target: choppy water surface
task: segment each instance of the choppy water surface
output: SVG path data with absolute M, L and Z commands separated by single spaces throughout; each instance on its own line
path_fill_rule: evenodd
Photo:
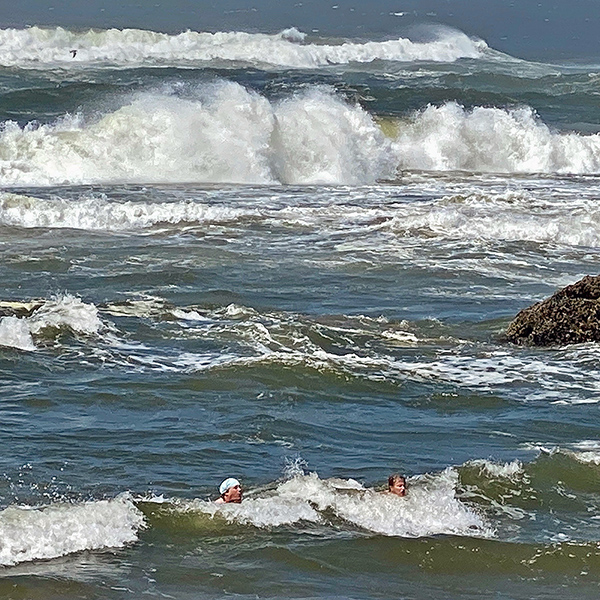
M 0 31 L 0 273 L 5 287 L 0 302 L 1 469 L 0 494 L 0 592 L 6 598 L 214 598 L 226 595 L 278 598 L 480 598 L 537 598 L 598 597 L 600 555 L 600 431 L 597 423 L 600 367 L 596 344 L 539 350 L 510 346 L 502 333 L 516 311 L 597 270 L 600 241 L 600 137 L 597 111 L 598 77 L 595 67 L 533 64 L 505 56 L 459 32 L 446 32 L 430 42 L 313 39 L 292 28 L 275 36 L 236 33 L 168 35 L 137 31 L 76 32 L 32 28 Z M 240 506 L 214 505 L 218 482 L 230 475 L 242 479 L 247 496 Z M 403 500 L 380 493 L 389 473 L 407 473 L 410 493 Z

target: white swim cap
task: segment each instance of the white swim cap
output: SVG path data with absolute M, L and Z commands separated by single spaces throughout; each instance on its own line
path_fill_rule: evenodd
M 221 483 L 219 487 L 219 491 L 221 495 L 225 494 L 229 489 L 236 486 L 240 486 L 240 482 L 236 479 L 231 477 L 226 479 Z

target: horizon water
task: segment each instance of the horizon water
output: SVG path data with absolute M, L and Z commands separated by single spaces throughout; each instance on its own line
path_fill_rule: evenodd
M 516 312 L 589 274 L 598 275 L 600 169 L 599 60 L 581 40 L 569 57 L 564 43 L 546 60 L 531 60 L 547 42 L 540 37 L 528 45 L 473 32 L 482 16 L 461 22 L 460 1 L 449 16 L 378 1 L 374 17 L 355 18 L 347 2 L 317 10 L 309 1 L 296 23 L 284 23 L 279 8 L 262 3 L 251 13 L 236 6 L 199 28 L 172 24 L 185 2 L 175 3 L 171 17 L 157 3 L 140 23 L 137 4 L 118 13 L 68 12 L 70 5 L 35 10 L 25 2 L 0 29 L 0 270 L 0 376 L 3 452 L 0 459 L 0 593 L 6 599 L 243 598 L 596 599 L 600 585 L 600 362 L 596 343 L 540 349 L 508 345 L 502 334 Z M 214 504 L 219 483 L 228 475 L 241 479 L 246 495 L 239 506 Z M 380 492 L 393 471 L 408 475 L 408 496 L 399 499 Z

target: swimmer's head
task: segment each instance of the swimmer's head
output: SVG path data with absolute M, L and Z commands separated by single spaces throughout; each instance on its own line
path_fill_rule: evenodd
M 240 503 L 242 500 L 242 490 L 240 482 L 236 479 L 231 477 L 226 479 L 220 484 L 219 488 L 219 492 L 221 497 L 225 503 Z
M 388 479 L 388 491 L 391 493 L 402 497 L 406 495 L 407 491 L 406 479 L 404 476 L 397 474 L 392 474 Z

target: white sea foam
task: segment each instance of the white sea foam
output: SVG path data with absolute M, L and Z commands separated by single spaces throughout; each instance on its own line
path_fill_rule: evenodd
M 90 335 L 99 333 L 104 326 L 99 317 L 97 308 L 92 303 L 85 303 L 80 299 L 68 294 L 66 294 L 55 298 L 39 302 L 30 316 L 21 318 L 11 316 L 3 317 L 0 321 L 0 345 L 31 351 L 36 349 L 33 337 L 47 330 L 68 328 L 74 332 Z
M 144 516 L 125 495 L 112 500 L 92 501 L 79 504 L 56 504 L 39 508 L 33 508 L 22 506 L 10 506 L 0 512 L 0 565 L 8 566 L 28 561 L 54 558 L 80 551 L 123 546 L 137 540 L 137 533 L 144 525 Z
M 100 351 L 103 359 L 126 369 L 193 373 L 271 365 L 308 368 L 317 372 L 330 373 L 396 385 L 406 381 L 439 381 L 479 393 L 491 393 L 519 384 L 519 401 L 550 401 L 572 404 L 582 401 L 597 402 L 600 397 L 600 379 L 593 364 L 582 371 L 581 360 L 589 355 L 588 347 L 561 350 L 554 359 L 542 362 L 534 355 L 519 356 L 510 351 L 490 350 L 484 345 L 445 338 L 444 347 L 428 357 L 399 357 L 394 354 L 397 347 L 436 343 L 435 339 L 423 338 L 406 323 L 387 323 L 365 317 L 346 318 L 341 322 L 314 322 L 300 315 L 273 313 L 262 314 L 250 308 L 233 304 L 214 310 L 171 307 L 156 299 L 133 302 L 129 305 L 110 305 L 103 310 L 112 315 L 165 318 L 178 330 L 177 336 L 217 343 L 218 349 L 202 352 L 156 352 L 146 345 L 131 341 L 125 342 L 117 336 L 103 333 L 112 325 L 102 323 L 95 305 L 68 296 L 45 302 L 28 318 L 22 320 L 34 336 L 48 329 L 67 327 L 74 331 L 89 334 L 102 333 L 102 340 L 109 346 Z M 318 338 L 324 337 L 339 345 L 338 351 L 326 351 L 310 332 L 318 332 Z M 519 465 L 504 466 L 507 473 Z M 228 348 L 222 348 L 222 340 L 228 340 Z
M 66 117 L 53 124 L 20 126 L 13 122 L 5 122 L 0 132 L 0 185 L 40 185 L 133 182 L 329 183 L 368 183 L 380 178 L 393 176 L 394 168 L 389 142 L 369 114 L 358 106 L 348 104 L 326 89 L 313 88 L 278 102 L 272 102 L 236 83 L 223 81 L 199 88 L 195 96 L 183 99 L 166 93 L 142 94 L 121 108 L 94 122 L 87 122 L 80 117 Z
M 147 295 L 140 299 L 132 299 L 125 302 L 113 303 L 109 303 L 104 307 L 104 311 L 113 316 L 122 317 L 122 316 L 144 318 L 160 318 L 168 310 L 167 304 L 163 298 Z
M 251 209 L 237 209 L 221 205 L 211 206 L 191 201 L 151 203 L 127 201 L 123 202 L 110 201 L 102 197 L 83 197 L 74 201 L 61 198 L 43 199 L 21 195 L 8 193 L 0 195 L 0 224 L 29 228 L 67 228 L 91 230 L 120 231 L 150 228 L 158 224 L 202 223 L 226 223 L 242 218 L 249 218 L 259 215 L 259 211 Z
M 574 444 L 573 443 L 573 448 L 582 451 L 600 451 L 600 440 L 583 440 Z
M 382 359 L 381 373 L 387 378 L 397 379 L 403 375 L 417 379 L 446 381 L 467 389 L 474 389 L 480 392 L 492 391 L 498 387 L 519 384 L 521 389 L 530 388 L 530 392 L 524 398 L 530 400 L 540 399 L 553 400 L 559 399 L 569 403 L 574 403 L 582 393 L 587 397 L 594 394 L 597 403 L 600 390 L 600 384 L 597 380 L 597 372 L 585 371 L 585 375 L 576 361 L 571 362 L 559 359 L 542 361 L 534 356 L 519 356 L 507 351 L 498 351 L 482 353 L 465 351 L 458 353 L 451 351 L 441 353 L 432 361 L 398 361 Z M 518 398 L 524 400 L 523 390 Z
M 170 363 L 190 372 L 219 368 L 252 366 L 258 364 L 283 364 L 291 366 L 304 365 L 319 371 L 345 372 L 359 377 L 372 369 L 379 373 L 383 367 L 390 368 L 390 361 L 385 357 L 360 356 L 364 351 L 364 343 L 367 338 L 376 346 L 412 346 L 419 341 L 417 336 L 405 330 L 409 324 L 399 324 L 383 330 L 388 335 L 381 335 L 381 322 L 364 317 L 354 319 L 347 317 L 348 322 L 341 324 L 332 323 L 326 324 L 305 322 L 302 317 L 272 313 L 265 315 L 247 307 L 231 304 L 224 308 L 209 312 L 207 320 L 186 324 L 186 336 L 202 339 L 229 339 L 249 349 L 241 353 L 223 353 L 208 360 L 204 354 L 182 353 Z M 327 352 L 311 338 L 311 330 L 332 340 L 340 339 L 348 350 L 344 354 Z
M 597 371 L 583 373 L 577 360 L 567 360 L 561 357 L 544 362 L 533 356 L 518 356 L 509 351 L 486 351 L 475 344 L 465 344 L 457 351 L 460 340 L 455 340 L 456 347 L 439 351 L 428 359 L 397 358 L 385 349 L 386 338 L 375 332 L 348 329 L 344 337 L 345 352 L 327 352 L 310 338 L 303 326 L 283 322 L 270 318 L 258 317 L 263 322 L 255 322 L 251 319 L 237 322 L 217 321 L 210 325 L 187 329 L 185 334 L 202 338 L 219 339 L 224 335 L 246 346 L 250 354 L 240 356 L 238 352 L 209 358 L 203 355 L 187 354 L 170 361 L 171 365 L 189 372 L 204 371 L 211 369 L 276 364 L 294 367 L 300 365 L 322 372 L 342 373 L 354 377 L 398 384 L 406 380 L 417 381 L 441 381 L 469 390 L 485 393 L 519 384 L 520 393 L 518 399 L 527 401 L 546 400 L 577 403 L 582 395 L 592 402 L 597 402 L 600 395 L 600 378 L 593 375 Z M 335 336 L 334 332 L 319 327 L 320 335 Z M 365 339 L 373 340 L 367 345 L 363 344 Z M 411 346 L 415 341 L 407 340 Z M 524 396 L 523 389 L 529 390 Z
M 426 42 L 414 42 L 406 38 L 377 42 L 348 42 L 337 45 L 318 43 L 304 43 L 307 36 L 293 27 L 276 35 L 256 34 L 241 32 L 225 32 L 209 33 L 188 31 L 175 35 L 133 29 L 75 32 L 61 28 L 49 29 L 32 27 L 25 29 L 0 29 L 0 64 L 4 66 L 37 67 L 44 65 L 67 67 L 112 65 L 133 66 L 153 64 L 179 66 L 216 62 L 220 65 L 229 62 L 265 66 L 296 68 L 316 68 L 333 64 L 364 63 L 376 60 L 453 62 L 460 58 L 479 58 L 487 47 L 485 42 L 473 40 L 460 31 L 445 29 L 439 31 L 437 38 Z M 71 50 L 76 50 L 76 56 L 72 57 Z
M 430 106 L 416 113 L 410 119 L 400 123 L 394 146 L 400 168 L 439 171 L 462 171 L 508 173 L 600 173 L 600 134 L 586 135 L 556 132 L 543 123 L 529 107 L 509 109 L 478 107 L 468 110 L 452 101 L 441 106 Z
M 139 94 L 122 107 L 94 121 L 68 115 L 51 124 L 21 126 L 9 120 L 0 126 L 0 184 L 5 186 L 28 185 L 36 186 L 95 183 L 168 183 L 179 182 L 269 184 L 371 184 L 378 180 L 394 178 L 398 169 L 511 173 L 543 173 L 600 174 L 600 135 L 554 132 L 527 107 L 518 109 L 478 108 L 467 110 L 454 103 L 431 106 L 398 123 L 398 135 L 393 139 L 386 137 L 371 115 L 357 105 L 350 105 L 330 90 L 315 86 L 285 99 L 272 101 L 231 81 L 204 85 L 182 98 L 168 91 Z M 125 207 L 113 214 L 99 215 L 109 228 L 120 219 L 127 223 L 135 207 Z M 57 202 L 49 219 L 58 219 L 67 209 Z M 156 220 L 159 207 L 148 212 L 148 221 Z M 90 205 L 82 205 L 82 220 Z
M 556 200 L 536 197 L 524 192 L 506 192 L 501 194 L 479 193 L 443 197 L 432 202 L 426 202 L 400 208 L 388 223 L 391 229 L 399 235 L 422 234 L 466 240 L 521 241 L 547 242 L 575 246 L 587 246 L 594 247 L 600 245 L 600 209 L 594 200 L 579 200 L 567 202 L 563 199 Z
M 499 463 L 482 459 L 467 462 L 467 466 L 475 466 L 479 468 L 490 476 L 495 478 L 512 479 L 521 476 L 524 472 L 521 461 L 517 460 L 507 463 Z
M 149 356 L 139 348 L 127 346 L 127 368 L 138 364 L 141 368 L 194 373 L 233 368 L 253 368 L 259 365 L 303 366 L 316 371 L 397 384 L 407 381 L 441 381 L 463 389 L 486 393 L 517 386 L 521 391 L 517 399 L 528 401 L 540 400 L 576 403 L 583 397 L 590 402 L 597 402 L 600 395 L 600 377 L 595 376 L 597 369 L 582 371 L 580 351 L 564 350 L 552 360 L 542 361 L 534 355 L 519 355 L 509 350 L 491 350 L 484 345 L 446 337 L 425 338 L 410 330 L 409 323 L 389 324 L 365 317 L 344 318 L 344 322 L 313 322 L 304 316 L 275 313 L 264 314 L 242 306 L 232 304 L 220 309 L 191 311 L 191 318 L 187 318 L 188 310 L 178 316 L 182 335 L 189 339 L 206 340 L 210 342 L 228 340 L 229 348 L 214 352 L 179 352 L 175 354 Z M 444 347 L 429 355 L 398 357 L 394 350 L 400 345 L 409 347 L 418 344 L 438 344 L 442 338 Z M 315 332 L 339 345 L 337 352 L 325 350 L 315 339 Z M 178 311 L 169 310 L 175 316 Z
M 321 206 L 258 207 L 256 202 L 244 205 L 239 201 L 233 207 L 226 197 L 219 203 L 202 199 L 166 202 L 109 200 L 105 197 L 55 198 L 45 199 L 9 193 L 0 193 L 0 224 L 21 227 L 70 228 L 92 230 L 118 231 L 150 229 L 159 225 L 171 226 L 184 225 L 208 226 L 216 224 L 245 226 L 249 222 L 260 222 L 268 226 L 308 228 L 322 234 L 346 233 L 350 230 L 360 232 L 359 241 L 336 243 L 338 252 L 374 251 L 391 253 L 408 252 L 407 240 L 434 237 L 478 241 L 525 241 L 594 247 L 600 246 L 600 208 L 594 198 L 541 198 L 529 192 L 516 191 L 499 193 L 479 192 L 446 196 L 429 201 L 397 203 L 392 206 L 341 206 L 337 203 Z M 489 270 L 490 266 L 480 259 L 481 267 Z M 381 240 L 380 232 L 392 234 Z
M 592 440 L 586 440 L 573 444 L 568 448 L 556 446 L 547 446 L 537 442 L 530 442 L 522 445 L 528 450 L 534 450 L 543 455 L 553 456 L 558 455 L 565 455 L 579 462 L 587 465 L 600 466 L 600 441 Z
M 21 350 L 32 351 L 36 348 L 32 338 L 30 329 L 25 319 L 21 319 L 13 316 L 7 316 L 0 319 L 0 345 L 15 348 Z
M 519 356 L 510 351 L 490 350 L 483 345 L 466 343 L 446 337 L 443 349 L 428 357 L 396 357 L 394 350 L 400 345 L 430 344 L 432 340 L 420 337 L 407 323 L 395 324 L 365 317 L 346 317 L 340 322 L 314 322 L 300 315 L 273 313 L 262 314 L 253 309 L 233 304 L 214 310 L 173 308 L 156 298 L 123 305 L 110 305 L 103 310 L 112 315 L 164 318 L 176 317 L 177 321 L 172 323 L 185 338 L 218 342 L 219 350 L 204 352 L 179 352 L 157 353 L 145 345 L 130 341 L 126 343 L 115 336 L 102 337 L 109 345 L 103 357 L 127 369 L 193 373 L 234 368 L 253 368 L 258 365 L 303 366 L 316 371 L 397 384 L 406 381 L 440 381 L 480 393 L 492 392 L 519 384 L 519 389 L 530 390 L 519 395 L 519 400 L 547 400 L 564 403 L 597 402 L 600 395 L 600 378 L 594 376 L 594 365 L 583 374 L 580 361 L 590 353 L 586 347 L 562 350 L 554 359 L 543 362 L 530 355 Z M 71 296 L 44 302 L 30 317 L 22 320 L 34 335 L 49 328 L 67 327 L 80 333 L 97 334 L 111 326 L 102 324 L 96 307 Z M 326 351 L 310 332 L 315 332 L 339 344 L 339 351 Z M 506 466 L 506 471 L 519 468 L 517 464 Z M 222 348 L 222 340 L 228 340 L 228 349 Z
M 585 464 L 589 464 L 593 465 L 600 466 L 600 451 L 586 451 L 584 452 L 573 452 L 572 454 L 575 459 Z
M 78 333 L 89 334 L 96 334 L 102 329 L 103 325 L 99 317 L 97 307 L 90 303 L 85 303 L 80 299 L 69 294 L 64 295 L 47 301 L 28 318 L 27 322 L 31 333 L 36 334 L 48 328 L 61 328 L 66 327 Z
M 190 310 L 174 309 L 170 312 L 175 318 L 183 321 L 200 322 L 209 323 L 213 321 L 194 310 Z
M 125 369 L 194 373 L 235 368 L 252 368 L 269 365 L 308 368 L 318 372 L 330 373 L 396 385 L 406 381 L 441 381 L 463 389 L 486 393 L 518 385 L 520 392 L 518 399 L 528 401 L 541 400 L 573 404 L 580 401 L 597 402 L 600 397 L 600 380 L 593 365 L 582 372 L 582 348 L 561 350 L 554 359 L 543 362 L 534 355 L 517 355 L 511 351 L 489 350 L 484 344 L 470 343 L 447 337 L 423 338 L 406 323 L 391 323 L 362 316 L 346 317 L 340 322 L 313 322 L 307 317 L 276 312 L 263 314 L 247 307 L 232 304 L 216 310 L 172 307 L 157 299 L 133 301 L 129 304 L 109 305 L 102 309 L 113 316 L 131 316 L 167 319 L 170 327 L 179 328 L 175 335 L 217 344 L 216 349 L 203 352 L 157 352 L 148 346 L 134 341 L 124 341 L 116 335 L 104 335 L 111 323 L 102 324 L 96 306 L 68 296 L 43 303 L 25 322 L 34 335 L 48 328 L 70 327 L 73 331 L 91 334 L 102 333 L 102 341 L 109 345 L 101 350 L 102 358 Z M 394 351 L 399 346 L 438 343 L 442 338 L 444 347 L 431 355 L 399 358 Z M 316 341 L 323 336 L 339 346 L 337 351 L 327 351 Z M 223 340 L 227 340 L 227 348 L 222 347 Z
M 298 475 L 278 485 L 274 491 L 246 499 L 239 505 L 221 505 L 198 501 L 193 504 L 193 508 L 209 514 L 218 515 L 230 521 L 260 527 L 271 527 L 294 524 L 303 521 L 323 523 L 322 511 L 331 511 L 340 519 L 356 527 L 388 536 L 418 537 L 442 534 L 489 536 L 493 533 L 480 516 L 454 497 L 458 474 L 450 468 L 440 474 L 416 478 L 409 481 L 409 494 L 403 498 L 364 488 L 356 481 L 334 479 L 322 480 L 316 474 Z
M 568 454 L 578 461 L 585 464 L 600 466 L 600 441 L 596 440 L 584 440 L 573 445 L 573 450 L 567 450 Z

